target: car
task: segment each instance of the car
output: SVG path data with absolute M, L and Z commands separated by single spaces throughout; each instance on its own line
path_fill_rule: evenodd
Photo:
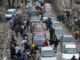
M 60 27 L 55 28 L 57 27 L 53 28 L 55 29 L 55 34 L 57 38 L 58 39 L 65 34 L 65 32 L 62 26 L 58 26 Z
M 65 35 L 61 36 L 59 40 L 61 41 L 61 50 L 62 52 L 62 47 L 66 44 L 70 44 L 71 42 L 71 44 L 75 42 L 76 41 L 74 37 L 72 36 L 74 35 L 68 34 L 63 34 Z
M 35 44 L 35 45 L 39 46 L 43 46 L 45 41 L 46 41 L 46 37 L 44 33 L 39 33 L 41 34 L 34 34 L 32 39 Z
M 70 34 L 67 34 L 63 35 L 61 38 L 60 36 L 60 40 L 64 43 L 66 43 L 69 42 L 67 43 L 71 42 L 75 42 L 77 40 L 73 37 L 74 36 Z
M 8 20 L 10 20 L 14 14 L 15 16 L 16 14 L 16 9 L 8 9 L 7 12 L 6 12 L 4 17 Z
M 72 57 L 75 56 L 77 60 L 78 60 L 79 56 L 79 54 L 76 48 L 76 44 L 74 43 L 70 44 L 72 43 L 68 44 L 70 43 L 66 44 L 63 46 L 62 56 L 62 60 L 71 60 Z
M 52 24 L 52 28 L 56 28 L 62 25 L 60 23 L 59 21 L 53 21 Z
M 57 60 L 55 52 L 56 51 L 52 48 L 54 47 L 48 46 L 46 47 L 41 47 L 40 56 L 39 60 Z
M 45 27 L 46 27 L 46 25 L 44 26 L 43 24 L 37 24 L 35 25 L 34 25 L 32 33 L 35 34 L 43 33 L 46 34 L 46 32 L 47 32 Z

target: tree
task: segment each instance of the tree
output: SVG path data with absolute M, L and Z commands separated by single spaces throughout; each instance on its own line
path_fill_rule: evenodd
M 15 0 L 12 0 L 12 4 L 11 5 L 11 0 L 8 0 L 8 2 L 9 8 L 13 8 L 14 6 Z
M 14 6 L 15 0 L 12 0 L 12 8 L 14 8 Z
M 9 8 L 11 8 L 10 0 L 8 0 Z

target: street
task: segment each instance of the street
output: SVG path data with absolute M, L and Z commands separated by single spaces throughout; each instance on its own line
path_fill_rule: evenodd
M 21 4 L 22 4 L 20 8 L 16 9 L 17 8 L 9 8 L 12 9 L 13 9 L 14 13 L 10 13 L 10 14 L 13 14 L 11 15 L 7 15 L 7 13 L 3 13 L 2 17 L 3 16 L 4 16 L 1 22 L 0 23 L 0 60 L 14 60 L 18 59 L 19 60 L 19 59 L 23 60 L 22 57 L 25 60 L 34 60 L 33 58 L 35 57 L 31 57 L 31 49 L 32 51 L 33 47 L 36 53 L 35 60 L 42 60 L 39 58 L 44 58 L 41 55 L 40 51 L 41 47 L 46 47 L 46 44 L 48 45 L 47 46 L 52 47 L 53 47 L 54 52 L 55 50 L 55 46 L 53 43 L 51 46 L 50 42 L 52 38 L 55 42 L 55 39 L 52 37 L 51 39 L 50 32 L 51 34 L 50 29 L 51 29 L 48 24 L 50 23 L 50 26 L 54 28 L 53 29 L 55 29 L 55 33 L 51 35 L 56 35 L 56 37 L 55 38 L 59 40 L 60 40 L 61 37 L 65 35 L 72 35 L 75 39 L 75 36 L 73 36 L 73 32 L 75 32 L 73 27 L 76 27 L 72 25 L 71 26 L 70 25 L 71 29 L 68 28 L 70 24 L 74 23 L 74 21 L 72 20 L 70 21 L 66 21 L 66 19 L 67 18 L 68 19 L 68 18 L 67 15 L 65 19 L 64 20 L 65 23 L 63 23 L 63 20 L 57 22 L 61 23 L 60 24 L 59 26 L 55 24 L 55 27 L 53 27 L 52 23 L 58 20 L 57 15 L 58 17 L 57 13 L 58 14 L 55 10 L 57 8 L 53 6 L 52 4 L 48 3 L 41 4 L 42 2 L 40 3 L 39 1 L 35 2 L 37 3 L 27 2 L 27 7 L 23 6 L 23 3 L 25 6 L 24 2 L 25 1 L 21 2 Z M 61 60 L 63 59 L 63 55 L 61 54 L 63 54 L 61 49 L 62 49 L 61 43 L 65 43 L 63 42 L 59 41 L 61 42 L 58 44 L 56 52 L 54 53 L 56 58 L 55 60 Z M 79 53 L 77 54 L 80 55 L 80 34 L 77 39 L 76 38 L 74 42 L 71 43 L 74 44 L 75 42 L 77 52 Z M 60 26 L 63 30 L 62 32 L 64 31 L 64 33 L 59 32 L 61 31 L 57 31 L 60 33 L 57 33 L 56 27 L 57 28 L 59 28 Z M 21 52 L 18 52 L 22 54 L 19 57 L 16 52 L 19 48 L 20 49 L 19 51 Z M 16 50 L 15 51 L 14 56 L 12 56 L 10 55 L 14 53 L 10 52 L 12 51 L 12 48 Z M 24 54 L 25 50 L 27 52 L 30 52 L 30 56 L 29 58 L 28 54 L 25 53 L 25 55 Z M 25 47 L 24 49 L 24 46 L 30 47 L 31 48 L 26 48 L 30 50 L 28 51 L 27 51 Z M 8 8 L 8 11 L 7 11 L 5 7 L 5 11 L 8 12 L 9 14 L 9 12 L 10 12 Z M 68 0 L 68 3 L 66 3 L 67 4 L 69 8 L 70 6 L 68 4 L 69 2 Z M 71 19 L 72 18 L 73 20 L 73 18 L 72 15 L 69 19 Z M 27 43 L 27 45 L 22 45 L 25 43 Z M 63 1 L 63 5 L 66 4 Z M 51 18 L 51 22 L 47 20 L 50 20 Z M 44 23 L 45 25 L 47 27 L 44 27 Z M 62 36 L 57 36 L 60 34 Z M 37 47 L 37 51 L 35 48 L 35 47 Z M 26 54 L 27 58 L 25 56 L 25 59 L 24 57 Z M 17 42 L 12 42 L 14 41 L 12 40 L 16 41 Z M 73 56 L 69 59 L 71 60 L 71 59 Z M 15 13 L 20 12 L 17 14 Z M 65 11 L 64 13 L 63 15 L 66 16 L 64 15 L 65 13 Z M 68 25 L 68 27 L 65 26 Z M 47 43 L 44 43 L 46 42 L 47 40 Z M 18 49 L 15 48 L 18 47 Z M 20 3 L 20 1 L 18 2 Z M 52 8 L 54 7 L 54 9 Z M 55 14 L 56 12 L 57 14 Z M 13 36 L 13 40 L 12 39 Z M 68 43 L 70 43 L 69 41 Z M 65 45 L 67 44 L 63 44 Z M 34 52 L 33 54 L 35 54 Z M 78 60 L 80 59 L 76 59 Z M 18 4 L 17 5 L 18 7 Z M 25 8 L 22 8 L 23 7 Z M 41 39 L 43 40 L 40 40 Z M 79 58 L 80 56 L 78 57 Z

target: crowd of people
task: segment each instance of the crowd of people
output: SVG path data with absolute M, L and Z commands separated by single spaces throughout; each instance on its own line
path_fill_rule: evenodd
M 24 12 L 24 14 L 23 15 L 17 15 L 12 17 L 9 21 L 10 28 L 12 30 L 13 33 L 11 37 L 11 41 L 10 41 L 10 54 L 11 54 L 11 60 L 30 60 L 31 59 L 31 60 L 35 60 L 36 50 L 38 50 L 38 49 L 32 42 L 32 45 L 29 44 L 29 39 L 27 33 L 26 33 L 26 29 L 29 30 L 28 28 L 29 27 L 29 23 L 31 23 L 29 22 L 29 18 L 30 18 L 31 14 L 29 14 L 28 12 Z M 20 36 L 22 37 L 22 43 L 20 44 L 18 44 L 16 38 L 15 38 L 15 35 L 16 35 L 16 37 L 19 37 L 19 34 L 20 34 Z M 39 14 L 42 16 L 42 13 L 41 14 L 39 10 L 41 10 L 41 8 L 39 6 L 34 7 L 37 9 Z M 42 6 L 43 4 L 41 4 Z M 38 9 L 40 9 L 38 10 Z M 26 15 L 27 14 L 27 15 Z M 26 18 L 27 17 L 27 18 Z

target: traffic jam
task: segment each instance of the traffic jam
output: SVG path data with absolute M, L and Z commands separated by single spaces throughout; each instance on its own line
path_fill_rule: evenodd
M 28 0 L 26 7 L 26 9 L 19 9 L 21 8 L 14 9 L 16 8 L 9 9 L 7 10 L 5 15 L 4 18 L 5 16 L 5 21 L 8 21 L 9 25 L 9 30 L 11 31 L 10 38 L 11 38 L 10 41 L 10 47 L 9 45 L 10 53 L 10 58 L 7 60 L 80 60 L 79 52 L 76 46 L 76 38 L 71 34 L 68 33 L 70 32 L 65 31 L 65 27 L 63 26 L 62 25 L 61 21 L 58 20 L 54 10 L 53 9 L 51 4 L 49 3 L 45 3 L 44 0 L 37 0 L 37 1 L 32 3 L 32 1 L 30 0 Z

